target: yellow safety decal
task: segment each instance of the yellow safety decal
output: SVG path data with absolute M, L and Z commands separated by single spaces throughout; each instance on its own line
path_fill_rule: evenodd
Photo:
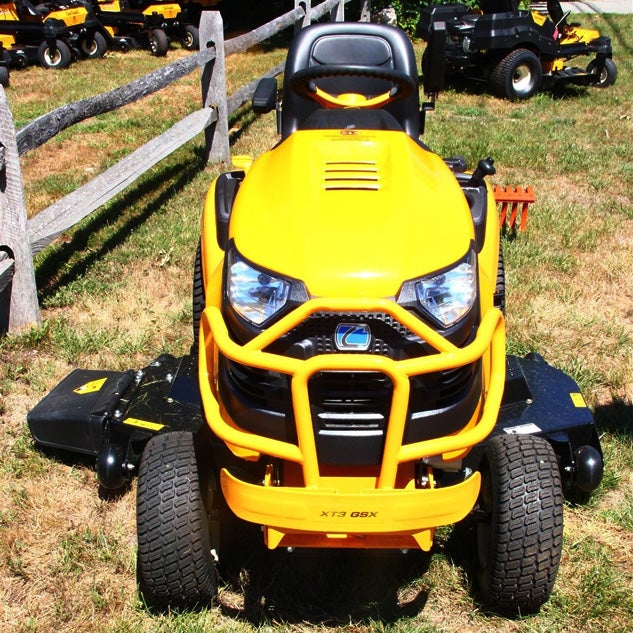
M 580 408 L 584 408 L 588 407 L 581 393 L 576 392 L 574 393 L 570 393 L 570 396 L 575 407 Z
M 153 431 L 158 431 L 166 425 L 148 421 L 132 418 L 127 418 L 123 420 L 124 424 L 138 427 Z
M 75 394 L 83 395 L 100 391 L 107 379 L 107 377 L 91 381 L 73 390 Z

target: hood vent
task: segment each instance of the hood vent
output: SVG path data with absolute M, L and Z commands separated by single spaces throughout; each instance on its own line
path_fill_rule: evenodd
M 375 191 L 379 190 L 381 185 L 379 171 L 376 163 L 372 161 L 363 161 L 361 162 L 329 162 L 325 163 L 324 168 L 323 185 L 325 190 L 368 190 Z

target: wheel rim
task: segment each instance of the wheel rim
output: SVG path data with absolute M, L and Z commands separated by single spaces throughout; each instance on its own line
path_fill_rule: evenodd
M 47 48 L 44 54 L 45 59 L 48 65 L 52 67 L 60 64 L 62 56 L 58 48 L 53 56 L 51 52 L 51 48 Z
M 605 65 L 602 70 L 599 76 L 598 85 L 602 86 L 606 84 L 608 80 L 608 71 Z
M 97 39 L 93 39 L 91 44 L 89 45 L 87 41 L 84 40 L 82 48 L 85 55 L 88 56 L 93 55 L 97 52 L 98 48 L 98 44 L 96 40 Z
M 193 46 L 194 40 L 193 35 L 191 32 L 187 31 L 183 39 L 183 47 L 187 49 L 189 49 Z
M 512 78 L 512 85 L 515 92 L 519 95 L 528 94 L 532 89 L 534 85 L 534 76 L 530 68 L 527 64 L 522 64 L 515 69 Z

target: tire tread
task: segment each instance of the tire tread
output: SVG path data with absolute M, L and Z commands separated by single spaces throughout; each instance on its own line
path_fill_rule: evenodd
M 137 498 L 138 574 L 141 593 L 150 606 L 159 608 L 174 607 L 186 608 L 211 602 L 217 590 L 205 510 L 202 501 L 192 433 L 171 432 L 153 437 L 145 448 L 139 472 Z

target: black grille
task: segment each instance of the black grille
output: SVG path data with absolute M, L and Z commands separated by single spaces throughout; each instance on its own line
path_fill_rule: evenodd
M 337 326 L 343 323 L 367 325 L 371 333 L 370 348 L 362 353 L 378 354 L 399 360 L 428 354 L 430 350 L 426 344 L 410 330 L 386 313 L 325 313 L 315 313 L 289 332 L 275 348 L 276 353 L 286 352 L 293 356 L 293 346 L 301 347 L 302 350 L 309 350 L 308 355 L 340 353 L 335 344 L 335 333 Z
M 356 464 L 375 465 L 380 463 L 393 395 L 392 380 L 383 372 L 361 371 L 328 371 L 316 373 L 308 382 L 310 406 L 320 464 Z M 382 355 L 397 361 L 437 353 L 432 347 L 388 314 L 371 312 L 341 313 L 322 312 L 313 314 L 266 350 L 273 353 L 305 359 L 321 354 L 354 353 L 338 350 L 335 343 L 336 327 L 342 324 L 362 324 L 371 331 L 370 347 L 362 353 Z M 410 394 L 404 438 L 406 444 L 456 433 L 470 421 L 481 396 L 481 361 L 463 367 L 410 377 Z M 220 357 L 219 387 L 227 410 L 238 426 L 266 436 L 296 442 L 295 425 L 288 377 L 272 372 L 242 366 Z M 465 340 L 474 324 L 464 323 L 452 338 Z
M 392 382 L 386 375 L 378 372 L 319 372 L 309 381 L 309 391 L 313 417 L 318 419 L 322 428 L 365 428 L 369 429 L 384 428 L 389 413 L 392 394 Z

